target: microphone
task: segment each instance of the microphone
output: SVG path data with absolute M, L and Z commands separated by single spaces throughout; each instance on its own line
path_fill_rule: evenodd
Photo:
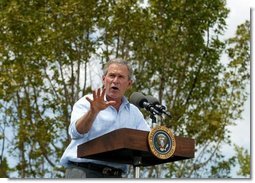
M 147 103 L 148 103 L 148 101 L 142 93 L 137 92 L 133 92 L 130 97 L 130 102 L 136 106 L 140 108 L 143 108 L 144 102 Z
M 149 103 L 156 107 L 156 109 L 162 113 L 163 113 L 168 116 L 171 117 L 172 117 L 171 113 L 167 111 L 166 112 L 166 107 L 160 104 L 160 102 L 154 97 L 149 95 L 145 97 Z
M 140 108 L 144 108 L 150 112 L 153 113 L 160 115 L 163 113 L 160 111 L 151 104 L 150 104 L 146 98 L 143 94 L 138 92 L 135 92 L 131 94 L 130 99 L 130 103 L 131 103 Z

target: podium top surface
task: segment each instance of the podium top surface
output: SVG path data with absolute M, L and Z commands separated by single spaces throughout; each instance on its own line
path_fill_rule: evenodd
M 149 132 L 145 131 L 138 130 L 125 128 L 121 128 L 82 144 L 78 146 L 77 155 L 78 157 L 83 158 L 93 159 L 106 161 L 127 164 L 135 165 L 137 158 L 141 158 L 139 166 L 150 166 L 170 162 L 194 158 L 195 140 L 190 138 L 182 137 L 175 136 L 176 144 L 176 148 L 173 156 L 167 159 L 160 159 L 153 155 L 150 150 L 148 143 L 148 136 Z

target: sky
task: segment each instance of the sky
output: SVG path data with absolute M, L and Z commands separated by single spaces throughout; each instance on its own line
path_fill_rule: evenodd
M 226 38 L 233 37 L 235 33 L 237 26 L 244 22 L 246 20 L 250 20 L 251 15 L 250 14 L 250 8 L 254 9 L 252 16 L 253 21 L 252 22 L 252 41 L 250 42 L 254 42 L 255 32 L 254 34 L 255 24 L 255 1 L 253 0 L 227 0 L 227 6 L 230 10 L 230 12 L 226 22 L 228 26 L 227 30 L 225 32 L 224 38 Z M 242 146 L 248 149 L 252 148 L 251 149 L 251 152 L 253 152 L 253 148 L 251 145 L 252 133 L 251 126 L 252 128 L 251 121 L 251 113 L 250 108 L 251 110 L 251 105 L 254 101 L 253 97 L 249 96 L 246 103 L 245 103 L 243 115 L 243 120 L 239 121 L 237 126 L 229 128 L 232 132 L 231 138 L 234 143 L 240 146 Z M 225 151 L 225 153 L 229 155 L 233 155 L 233 148 L 231 147 L 226 147 L 228 146 L 224 147 Z M 254 60 L 254 49 L 253 45 L 251 46 L 252 50 L 252 60 Z M 8 182 L 11 181 L 7 179 L 1 179 L 1 182 Z M 254 83 L 251 83 L 251 89 L 253 92 L 253 89 Z M 240 180 L 239 178 L 238 182 L 246 181 L 247 183 L 247 180 Z M 248 85 L 247 89 L 251 94 L 250 89 Z M 250 68 L 252 69 L 251 73 L 253 73 L 253 71 L 254 67 Z M 253 162 L 252 164 L 254 164 L 254 158 L 252 158 Z M 15 180 L 11 180 L 13 182 L 14 181 Z M 25 182 L 27 181 L 22 181 Z
M 250 20 L 251 18 L 251 9 L 253 6 L 255 11 L 255 0 L 227 0 L 227 6 L 230 10 L 228 17 L 226 20 L 227 28 L 222 38 L 223 39 L 225 40 L 231 37 L 235 36 L 235 32 L 237 28 L 237 26 L 245 22 L 245 20 Z M 244 107 L 244 111 L 242 115 L 243 120 L 236 121 L 237 125 L 238 126 L 233 126 L 229 127 L 229 130 L 231 130 L 231 138 L 232 142 L 233 142 L 239 146 L 243 147 L 246 149 L 250 150 L 251 139 L 250 128 L 251 130 L 250 109 L 251 99 L 249 95 L 245 103 Z M 231 146 L 226 145 L 224 146 L 223 147 L 222 152 L 228 157 L 235 155 L 235 152 Z M 98 81 L 102 81 L 101 80 L 101 72 L 95 69 L 93 72 L 94 74 L 97 73 Z M 92 82 L 92 88 L 95 89 L 101 86 L 100 82 L 98 83 Z M 236 169 L 232 172 L 233 176 L 233 177 L 237 177 L 236 174 L 238 167 L 236 167 Z M 247 86 L 247 90 L 250 94 L 250 86 Z M 222 58 L 223 60 L 227 58 L 223 56 Z M 93 64 L 95 64 L 96 63 L 94 61 Z M 94 67 L 92 65 L 91 68 L 93 68 Z M 95 75 L 92 77 L 95 78 Z
M 224 36 L 227 38 L 234 36 L 237 26 L 244 22 L 246 20 L 250 20 L 251 16 L 251 7 L 255 8 L 255 1 L 253 0 L 227 0 L 227 6 L 230 10 L 230 12 L 227 20 L 226 21 L 228 27 L 226 31 Z M 244 111 L 242 115 L 243 119 L 238 121 L 237 120 L 238 125 L 233 127 L 228 128 L 232 131 L 231 139 L 234 143 L 247 149 L 250 150 L 251 142 L 251 120 L 250 116 L 251 116 L 250 110 L 251 102 L 251 98 L 249 94 L 247 101 L 245 103 L 244 107 Z M 233 147 L 225 146 L 224 149 L 226 154 L 229 155 L 234 155 Z M 247 90 L 250 94 L 250 86 L 247 86 Z
M 245 22 L 245 20 L 251 20 L 251 8 L 254 7 L 254 15 L 255 13 L 255 0 L 227 0 L 227 6 L 230 10 L 228 17 L 226 20 L 227 28 L 224 34 L 223 39 L 227 39 L 234 36 L 238 25 L 239 25 Z M 232 142 L 233 142 L 239 146 L 243 147 L 246 149 L 250 150 L 251 146 L 251 135 L 253 134 L 250 134 L 251 128 L 250 112 L 251 98 L 249 95 L 244 106 L 244 111 L 242 115 L 243 119 L 238 121 L 237 122 L 238 126 L 229 127 L 232 133 L 231 134 L 231 138 Z M 223 153 L 228 157 L 235 155 L 235 153 L 232 146 L 225 145 L 222 150 Z M 102 74 L 97 72 L 99 71 L 94 70 L 93 73 L 97 73 L 98 80 L 100 81 L 101 75 Z M 236 168 L 232 173 L 233 177 L 238 177 L 236 174 L 238 167 L 236 167 Z M 96 88 L 100 87 L 100 83 L 94 83 L 94 87 L 92 84 L 92 88 Z M 247 90 L 250 94 L 250 86 L 247 86 Z

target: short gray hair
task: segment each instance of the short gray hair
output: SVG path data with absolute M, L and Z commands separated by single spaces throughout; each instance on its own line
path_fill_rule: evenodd
M 107 74 L 109 66 L 112 64 L 119 64 L 127 66 L 128 72 L 129 70 L 128 78 L 129 80 L 133 80 L 133 72 L 132 68 L 127 61 L 124 60 L 120 58 L 116 58 L 109 60 L 105 65 L 103 71 L 103 75 L 105 76 Z

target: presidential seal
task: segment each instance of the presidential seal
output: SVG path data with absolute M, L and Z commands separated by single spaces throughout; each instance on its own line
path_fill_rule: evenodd
M 173 134 L 171 130 L 166 127 L 162 126 L 157 126 L 151 130 L 148 136 L 148 141 L 151 152 L 158 158 L 161 159 L 167 159 L 171 157 L 174 153 L 176 146 L 176 142 Z

